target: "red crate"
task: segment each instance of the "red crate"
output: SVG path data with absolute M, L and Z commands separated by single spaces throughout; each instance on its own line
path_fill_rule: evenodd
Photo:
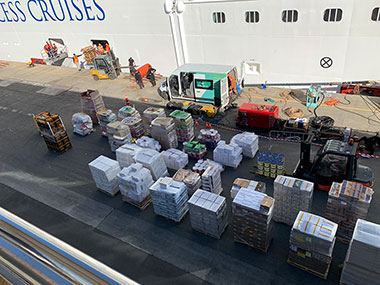
M 274 127 L 275 123 L 278 118 L 279 112 L 279 106 L 244 103 L 243 103 L 239 109 L 238 116 L 238 124 L 242 126 L 270 129 Z

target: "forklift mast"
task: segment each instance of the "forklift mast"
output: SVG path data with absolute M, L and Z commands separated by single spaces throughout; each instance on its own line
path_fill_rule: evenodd
M 313 133 L 309 133 L 305 140 L 301 140 L 300 155 L 300 159 L 295 172 L 296 172 L 297 175 L 307 172 L 311 167 L 312 163 L 311 162 L 311 143 L 314 137 Z

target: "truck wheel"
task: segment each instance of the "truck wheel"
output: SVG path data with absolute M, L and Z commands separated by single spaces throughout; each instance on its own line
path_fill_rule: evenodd
M 99 79 L 99 77 L 97 75 L 93 75 L 93 79 L 96 81 L 100 80 Z
M 116 79 L 116 76 L 114 74 L 110 74 L 109 77 L 110 80 L 112 80 Z

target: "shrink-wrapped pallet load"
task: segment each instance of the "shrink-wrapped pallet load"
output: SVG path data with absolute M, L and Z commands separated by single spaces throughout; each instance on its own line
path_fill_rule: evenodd
M 85 136 L 93 132 L 93 125 L 92 120 L 90 116 L 84 113 L 76 113 L 72 115 L 73 132 L 80 135 Z
M 326 217 L 337 223 L 339 225 L 337 235 L 338 239 L 346 242 L 350 242 L 356 223 L 357 219 L 365 219 L 367 215 L 370 204 L 372 200 L 373 190 L 359 183 L 351 181 L 344 181 L 341 183 L 333 183 L 330 189 L 326 209 Z
M 274 198 L 276 201 L 274 212 L 274 221 L 284 223 L 289 225 L 293 225 L 294 221 L 297 216 L 299 211 L 311 212 L 312 201 L 314 184 L 308 181 L 286 176 L 278 175 L 274 182 Z
M 136 162 L 141 164 L 145 167 L 151 171 L 152 176 L 155 181 L 161 177 L 167 176 L 169 174 L 168 173 L 165 162 L 163 158 L 162 154 L 154 150 L 148 149 L 144 149 L 144 150 L 137 152 L 136 156 L 135 157 Z
M 155 213 L 161 216 L 172 220 L 179 223 L 188 211 L 188 196 L 185 184 L 181 182 L 175 181 L 171 178 L 167 177 L 160 177 L 150 188 L 150 192 Z
M 238 134 L 233 137 L 230 142 L 230 143 L 234 143 L 241 147 L 243 155 L 252 158 L 255 156 L 259 148 L 258 143 L 259 142 L 258 137 L 255 133 L 251 132 L 243 132 L 245 133 Z
M 86 91 L 81 93 L 81 104 L 82 112 L 85 113 L 91 117 L 93 124 L 99 124 L 98 115 L 97 117 L 98 112 L 102 111 L 106 109 L 105 106 L 103 99 L 98 90 L 88 90 Z
M 209 159 L 199 159 L 195 165 L 193 166 L 192 171 L 199 173 L 200 175 L 203 174 L 206 169 L 210 166 L 214 166 L 220 169 L 220 173 L 224 171 L 224 167 L 221 164 Z
M 139 146 L 135 144 L 131 144 L 127 143 L 119 147 L 116 151 L 116 158 L 121 168 L 127 167 L 136 162 L 135 157 L 137 153 L 143 149 Z
M 227 214 L 227 208 L 226 199 L 223 197 L 210 192 L 198 189 L 192 196 L 188 201 L 191 225 L 193 229 L 194 229 L 218 239 L 220 238 L 226 227 L 228 223 Z
M 224 142 L 226 141 L 221 140 L 218 144 L 216 148 L 214 149 L 213 156 L 214 161 L 215 161 L 223 165 L 235 168 L 237 168 L 242 160 L 243 156 L 242 155 L 242 148 L 238 146 L 239 145 L 233 143 L 229 144 L 229 145 Z
M 159 142 L 152 138 L 145 136 L 142 137 L 135 141 L 137 145 L 143 148 L 149 149 L 157 151 L 159 151 L 161 150 L 161 146 Z
M 118 162 L 102 155 L 97 158 L 88 164 L 94 180 L 98 189 L 103 192 L 111 196 L 116 195 L 119 191 L 118 184 L 117 175 L 121 170 Z
M 149 108 L 145 109 L 142 116 L 143 124 L 145 131 L 146 135 L 150 135 L 151 133 L 151 122 L 155 119 L 159 117 L 166 117 L 165 111 L 163 108 L 147 107 Z
M 340 281 L 341 284 L 351 285 L 364 284 L 380 284 L 380 225 L 360 219 L 358 218 L 354 231 L 346 256 Z
M 132 137 L 137 139 L 142 137 L 143 135 L 144 137 L 144 130 L 141 118 L 136 116 L 132 116 L 134 117 L 127 117 L 122 120 L 122 122 L 126 124 L 129 127 Z
M 174 110 L 170 115 L 170 116 L 174 121 L 176 125 L 176 131 L 177 137 L 179 142 L 190 142 L 194 137 L 194 122 L 191 115 L 189 113 L 178 110 Z
M 263 193 L 265 193 L 266 190 L 266 186 L 264 182 L 258 182 L 251 180 L 244 179 L 240 178 L 236 178 L 233 183 L 231 190 L 231 198 L 234 199 L 239 191 L 240 189 L 245 188 L 252 191 L 257 191 Z
M 185 153 L 177 149 L 172 148 L 160 153 L 162 154 L 165 161 L 165 163 L 168 169 L 177 170 L 185 167 L 188 163 L 188 155 Z
M 200 143 L 197 141 L 191 141 L 189 142 L 184 142 L 183 145 L 183 151 L 188 154 L 189 157 L 199 159 L 204 157 L 207 153 L 207 149 L 205 145 Z
M 105 110 L 105 109 L 98 112 L 97 111 L 97 115 L 99 122 L 100 127 L 101 125 L 102 134 L 103 136 L 107 136 L 107 125 L 116 121 L 117 121 L 117 117 L 116 114 L 113 113 L 112 110 Z
M 118 115 L 118 119 L 121 120 L 122 120 L 128 117 L 134 117 L 141 118 L 140 114 L 134 107 L 130 106 L 123 106 L 123 107 L 119 109 Z
M 203 144 L 205 144 L 207 148 L 215 148 L 221 139 L 221 136 L 217 130 L 213 129 L 201 129 L 198 137 L 198 141 Z
M 119 188 L 124 201 L 130 203 L 139 207 L 144 207 L 150 200 L 150 193 L 149 188 L 154 182 L 150 172 L 148 169 L 144 168 L 142 164 L 136 163 L 124 168 L 117 176 L 119 184 Z
M 220 168 L 216 166 L 209 166 L 203 173 L 201 176 L 202 185 L 201 187 L 203 190 L 211 192 L 217 194 L 221 194 L 223 190 L 222 188 L 221 173 Z
M 290 246 L 288 262 L 290 264 L 312 273 L 322 278 L 326 279 L 328 274 L 332 258 L 333 251 L 335 243 L 335 238 L 338 225 L 335 223 L 319 216 L 302 211 L 300 211 L 293 225 L 290 237 Z
M 272 219 L 274 207 L 274 199 L 266 195 L 266 194 L 244 188 L 242 188 L 237 194 L 232 204 L 233 223 L 234 237 L 234 241 L 247 245 L 263 252 L 267 252 L 273 236 L 273 223 Z
M 107 124 L 107 132 L 109 143 L 113 152 L 118 148 L 123 145 L 129 143 L 131 143 L 132 139 L 129 128 L 127 125 L 122 122 L 118 121 L 117 121 Z
M 175 174 L 173 177 L 173 180 L 185 183 L 185 184 L 187 188 L 188 196 L 191 197 L 194 193 L 195 191 L 201 187 L 201 178 L 199 174 L 186 169 L 179 169 Z
M 151 122 L 151 134 L 152 138 L 153 138 L 159 142 L 163 149 L 176 148 L 178 147 L 178 142 L 177 138 L 175 125 L 173 119 L 171 118 L 162 117 L 158 117 Z

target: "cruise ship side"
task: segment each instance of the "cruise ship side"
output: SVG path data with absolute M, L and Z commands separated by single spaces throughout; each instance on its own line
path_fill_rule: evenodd
M 40 57 L 43 44 L 49 38 L 62 39 L 68 48 L 69 54 L 78 52 L 94 40 L 107 40 L 124 66 L 131 55 L 138 64 L 149 62 L 162 74 L 168 76 L 176 67 L 185 63 L 203 63 L 235 65 L 246 84 L 279 84 L 284 85 L 379 80 L 377 68 L 380 58 L 378 51 L 380 44 L 380 2 L 375 0 L 323 0 L 319 1 L 303 0 L 166 0 L 41 0 L 15 1 L 11 0 L 0 3 L 0 59 L 26 62 L 32 57 Z

